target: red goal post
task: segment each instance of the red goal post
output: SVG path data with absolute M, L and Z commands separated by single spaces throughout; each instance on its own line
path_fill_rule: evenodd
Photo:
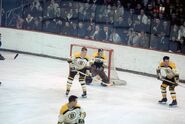
M 83 44 L 84 45 L 78 44 L 71 44 L 70 47 L 70 56 L 71 56 L 76 52 L 80 52 L 82 47 L 86 47 L 87 49 L 87 55 L 91 56 L 89 57 L 92 58 L 92 56 L 96 51 L 97 53 L 98 49 L 102 49 L 104 50 L 104 54 L 105 54 L 107 58 L 105 62 L 105 66 L 106 64 L 107 68 L 105 68 L 105 71 L 107 75 L 109 80 L 112 81 L 116 82 L 114 83 L 120 85 L 124 84 L 125 86 L 126 82 L 122 80 L 123 83 L 119 82 L 121 81 L 118 76 L 116 70 L 115 66 L 114 65 L 114 50 L 112 49 L 102 47 L 85 45 Z

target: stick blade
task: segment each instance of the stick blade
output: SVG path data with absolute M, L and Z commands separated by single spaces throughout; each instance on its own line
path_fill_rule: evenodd
M 17 53 L 14 57 L 15 60 L 17 58 L 19 54 Z

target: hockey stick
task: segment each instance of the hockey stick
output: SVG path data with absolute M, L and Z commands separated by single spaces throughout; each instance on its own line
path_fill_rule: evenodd
M 17 58 L 19 54 L 17 53 L 14 57 L 15 60 Z
M 8 60 L 11 59 L 15 60 L 19 55 L 17 52 L 16 54 L 12 59 L 12 55 L 11 57 L 9 56 L 10 57 L 5 56 L 5 58 L 3 55 L 4 60 Z
M 167 82 L 175 85 L 175 83 L 169 80 L 163 78 L 159 80 L 164 81 L 166 81 Z M 184 88 L 185 88 L 185 86 L 178 83 L 178 85 Z

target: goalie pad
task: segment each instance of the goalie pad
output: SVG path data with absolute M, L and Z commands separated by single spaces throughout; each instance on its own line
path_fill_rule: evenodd
M 86 76 L 85 81 L 87 85 L 90 85 L 91 84 L 93 79 L 92 78 L 91 76 Z

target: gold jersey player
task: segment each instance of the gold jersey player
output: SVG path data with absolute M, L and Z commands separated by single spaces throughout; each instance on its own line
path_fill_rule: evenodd
M 179 81 L 179 75 L 176 70 L 176 66 L 175 63 L 172 62 L 168 56 L 164 56 L 163 59 L 162 63 L 161 61 L 157 69 L 157 78 L 160 80 L 162 80 L 161 88 L 162 98 L 159 102 L 160 103 L 165 103 L 167 102 L 167 98 L 166 91 L 167 86 L 169 86 L 169 90 L 171 95 L 172 101 L 172 103 L 168 105 L 171 106 L 177 105 L 176 95 L 175 88 L 178 85 Z M 163 77 L 162 71 L 163 71 L 165 76 Z
M 84 46 L 81 50 L 81 52 L 77 53 L 74 54 L 73 58 L 71 58 L 67 60 L 69 64 L 70 68 L 67 84 L 66 91 L 66 95 L 67 97 L 70 91 L 70 89 L 72 85 L 72 83 L 74 79 L 75 75 L 79 73 L 79 81 L 81 85 L 82 89 L 83 92 L 82 97 L 86 98 L 87 96 L 86 86 L 85 81 L 85 77 L 86 73 L 89 73 L 89 57 L 87 55 L 87 48 L 85 47 Z
M 61 107 L 59 116 L 58 117 L 58 123 L 56 124 L 85 124 L 84 118 L 86 117 L 86 113 L 85 112 L 80 106 L 80 105 L 77 104 L 77 98 L 79 97 L 72 95 L 71 95 L 68 100 L 68 103 L 65 104 Z
M 101 79 L 102 80 L 101 85 L 104 86 L 109 86 L 110 82 L 105 72 L 104 73 L 104 68 L 105 62 L 107 58 L 105 54 L 104 53 L 103 49 L 98 49 L 98 51 L 93 54 L 93 58 L 91 64 L 92 62 L 91 69 L 92 77 L 99 76 Z

